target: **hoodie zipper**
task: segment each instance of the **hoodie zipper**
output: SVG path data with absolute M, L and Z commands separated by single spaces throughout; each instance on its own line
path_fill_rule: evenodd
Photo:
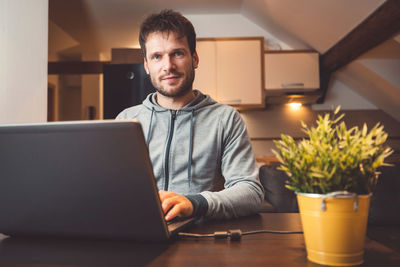
M 167 191 L 168 191 L 169 183 L 169 157 L 170 147 L 174 131 L 174 128 L 176 116 L 176 110 L 171 110 L 171 117 L 170 132 L 166 149 L 165 156 L 165 177 L 164 190 Z

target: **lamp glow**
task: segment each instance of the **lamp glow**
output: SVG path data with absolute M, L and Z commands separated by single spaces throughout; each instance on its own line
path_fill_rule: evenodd
M 295 111 L 301 110 L 300 109 L 302 105 L 301 103 L 293 102 L 291 103 L 289 103 L 290 108 Z

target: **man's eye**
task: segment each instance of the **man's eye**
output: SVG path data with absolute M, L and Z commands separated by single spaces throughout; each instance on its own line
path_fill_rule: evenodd
M 178 57 L 183 55 L 184 54 L 180 51 L 178 51 L 174 53 L 174 56 Z
M 155 55 L 154 54 L 153 59 L 157 60 L 161 58 L 161 56 L 159 55 Z

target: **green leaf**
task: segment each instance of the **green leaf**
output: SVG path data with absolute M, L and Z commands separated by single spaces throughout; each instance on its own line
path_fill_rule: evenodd
M 338 114 L 339 110 L 340 112 L 341 106 L 340 105 L 335 109 L 334 113 L 335 115 Z

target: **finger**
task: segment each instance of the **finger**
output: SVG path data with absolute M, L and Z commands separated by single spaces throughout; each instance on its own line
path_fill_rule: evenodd
M 174 207 L 169 210 L 165 217 L 166 221 L 172 220 L 174 218 L 180 215 L 181 211 L 181 205 L 175 205 Z
M 168 197 L 170 198 L 166 198 L 163 202 L 162 200 L 162 208 L 165 215 L 174 205 L 175 205 L 179 203 L 178 199 L 175 197 Z

